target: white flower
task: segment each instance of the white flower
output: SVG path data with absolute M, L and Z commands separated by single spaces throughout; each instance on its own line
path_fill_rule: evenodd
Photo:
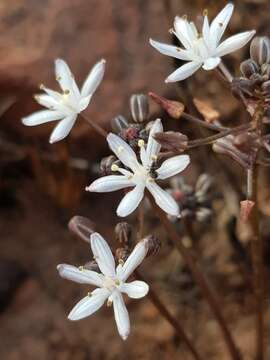
M 94 93 L 102 80 L 105 69 L 105 60 L 103 59 L 97 63 L 95 65 L 89 73 L 80 91 L 69 68 L 65 61 L 61 59 L 57 59 L 55 62 L 55 69 L 56 79 L 61 87 L 62 93 L 49 89 L 42 85 L 39 87 L 46 93 L 35 96 L 36 101 L 41 105 L 49 109 L 38 111 L 22 119 L 23 124 L 29 126 L 33 126 L 53 121 L 60 120 L 58 124 L 54 129 L 50 137 L 50 144 L 61 140 L 67 136 L 71 130 L 79 113 L 86 109 Z
M 151 128 L 146 149 L 145 149 L 143 140 L 139 140 L 141 164 L 138 161 L 136 155 L 132 148 L 117 135 L 110 133 L 106 138 L 111 149 L 123 164 L 132 171 L 121 168 L 113 164 L 112 170 L 120 173 L 123 175 L 111 175 L 100 178 L 93 182 L 86 190 L 93 192 L 109 192 L 125 188 L 134 187 L 134 189 L 128 192 L 121 201 L 117 209 L 117 216 L 124 217 L 131 213 L 136 209 L 143 198 L 144 194 L 145 188 L 152 194 L 158 206 L 170 215 L 179 216 L 179 209 L 178 205 L 171 195 L 157 185 L 154 178 L 158 179 L 166 179 L 182 171 L 188 166 L 190 159 L 188 155 L 181 155 L 173 157 L 164 161 L 160 167 L 154 171 L 155 175 L 152 174 L 152 167 L 157 159 L 161 147 L 157 141 L 153 137 L 155 133 L 163 131 L 161 120 L 157 119 Z
M 91 315 L 103 306 L 106 300 L 108 305 L 113 304 L 114 314 L 119 334 L 124 340 L 128 337 L 130 330 L 130 325 L 129 316 L 121 293 L 125 293 L 131 298 L 137 299 L 143 297 L 148 294 L 149 287 L 144 281 L 134 281 L 127 283 L 126 280 L 141 263 L 145 258 L 148 249 L 147 242 L 142 240 L 137 244 L 128 258 L 125 263 L 118 265 L 115 270 L 115 261 L 111 251 L 107 243 L 99 233 L 93 233 L 90 238 L 92 251 L 95 259 L 100 269 L 101 273 L 99 273 L 79 267 L 79 268 L 71 265 L 63 264 L 58 265 L 57 268 L 61 277 L 83 284 L 90 284 L 98 287 L 77 303 L 68 316 L 69 320 L 79 320 Z
M 219 65 L 222 56 L 235 51 L 244 46 L 254 35 L 256 31 L 246 31 L 230 37 L 224 41 L 220 43 L 220 41 L 232 15 L 234 6 L 230 3 L 225 6 L 215 18 L 209 26 L 207 12 L 205 12 L 203 25 L 201 35 L 198 31 L 194 23 L 189 21 L 185 18 L 175 17 L 173 32 L 182 44 L 184 49 L 179 47 L 158 42 L 150 39 L 150 44 L 162 54 L 183 60 L 188 62 L 169 75 L 165 82 L 173 82 L 183 80 L 190 76 L 201 67 L 206 70 L 211 70 Z

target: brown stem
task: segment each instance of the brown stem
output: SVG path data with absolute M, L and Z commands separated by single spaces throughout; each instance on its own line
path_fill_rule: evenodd
M 105 138 L 107 137 L 108 133 L 100 126 L 95 122 L 93 120 L 93 122 L 91 121 L 83 115 L 81 113 L 80 115 L 94 130 L 98 133 Z
M 209 123 L 194 116 L 183 112 L 181 115 L 183 118 L 200 126 L 207 128 L 211 130 L 217 131 L 221 131 L 227 129 L 225 127 Z
M 171 324 L 180 340 L 182 339 L 185 343 L 196 360 L 202 360 L 202 357 L 199 355 L 192 342 L 186 334 L 184 330 L 180 324 L 176 319 L 175 317 L 171 315 L 171 314 L 155 292 L 151 286 L 149 289 L 148 296 L 153 305 L 157 308 L 161 315 Z M 146 282 L 144 278 L 138 270 L 135 270 L 134 273 L 137 279 Z
M 174 244 L 177 249 L 183 257 L 190 269 L 197 284 L 200 288 L 202 292 L 209 304 L 218 323 L 219 324 L 232 359 L 235 360 L 240 360 L 241 356 L 234 342 L 230 331 L 227 326 L 224 318 L 221 312 L 220 308 L 219 301 L 215 292 L 208 282 L 202 271 L 197 263 L 197 260 L 193 257 L 188 249 L 182 244 L 181 240 L 173 226 L 168 219 L 166 215 L 156 204 L 152 196 L 148 193 L 148 197 L 153 208 Z

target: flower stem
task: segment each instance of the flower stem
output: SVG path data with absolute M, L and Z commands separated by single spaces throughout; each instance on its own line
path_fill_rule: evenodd
M 220 69 L 222 73 L 225 77 L 229 83 L 231 83 L 233 79 L 233 77 L 229 70 L 223 62 L 221 61 L 219 65 L 219 69 Z
M 80 115 L 93 129 L 103 137 L 106 138 L 108 134 L 103 128 L 93 121 L 91 121 L 83 115 L 81 113 Z
M 194 116 L 184 112 L 181 115 L 183 118 L 200 126 L 207 128 L 211 130 L 218 131 L 218 132 L 223 130 L 228 129 L 222 126 L 209 123 Z
M 152 287 L 149 288 L 148 296 L 153 305 L 157 308 L 160 313 L 171 325 L 174 329 L 178 337 L 183 340 L 196 360 L 202 360 L 202 357 L 199 355 L 192 342 L 186 334 L 184 330 L 180 324 L 172 314 L 168 311 L 166 307 L 160 299 L 156 292 L 154 291 Z M 137 279 L 146 282 L 144 278 L 138 270 L 135 270 L 134 272 Z
M 156 204 L 152 196 L 148 193 L 148 197 L 153 208 L 174 244 L 177 249 L 186 262 L 190 269 L 193 275 L 193 277 L 208 302 L 219 325 L 221 329 L 226 343 L 232 359 L 235 360 L 241 360 L 241 356 L 235 344 L 230 331 L 221 312 L 219 301 L 215 292 L 204 275 L 197 262 L 197 261 L 187 248 L 183 245 L 181 240 L 173 226 L 168 219 L 166 215 Z

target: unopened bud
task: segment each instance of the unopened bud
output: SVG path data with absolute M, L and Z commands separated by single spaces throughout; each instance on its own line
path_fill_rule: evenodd
M 121 131 L 129 126 L 128 122 L 124 116 L 120 115 L 119 115 L 115 117 L 111 120 L 111 126 L 113 131 L 117 133 L 120 133 Z
M 101 271 L 99 269 L 99 267 L 96 261 L 94 260 L 87 262 L 83 267 L 84 269 L 93 271 L 97 272 Z
M 88 219 L 88 218 L 81 216 L 75 216 L 69 221 L 68 226 L 69 230 L 86 242 L 90 243 L 90 238 L 91 234 L 95 231 L 93 222 Z
M 206 195 L 210 189 L 213 183 L 213 178 L 208 174 L 201 174 L 198 179 L 196 184 L 195 191 L 196 196 L 198 200 L 199 201 L 203 201 Z
M 147 120 L 148 119 L 149 111 L 149 105 L 147 96 L 143 94 L 135 94 L 131 96 L 130 101 L 130 107 L 133 120 L 137 123 L 141 123 Z
M 147 245 L 148 250 L 147 253 L 147 257 L 157 254 L 161 247 L 161 243 L 159 239 L 155 236 L 153 235 L 149 235 L 140 241 L 144 241 Z
M 117 248 L 115 254 L 115 256 L 117 260 L 119 263 L 124 262 L 125 262 L 130 254 L 130 249 L 129 251 L 128 247 L 125 247 L 121 248 Z
M 110 175 L 112 172 L 112 166 L 115 165 L 117 166 L 119 162 L 119 161 L 114 155 L 110 155 L 110 156 L 105 157 L 101 160 L 100 165 L 100 169 L 101 175 L 105 176 L 106 175 Z
M 240 220 L 245 223 L 248 219 L 253 208 L 255 204 L 253 201 L 249 200 L 245 200 L 240 202 Z
M 169 151 L 184 151 L 187 147 L 188 143 L 188 139 L 187 136 L 179 132 L 169 131 L 168 132 L 164 132 L 156 133 L 154 136 L 155 140 L 165 149 Z
M 131 245 L 132 229 L 131 225 L 126 222 L 119 222 L 115 227 L 115 232 L 116 240 L 121 244 L 130 247 Z
M 253 61 L 254 60 L 257 64 L 261 65 L 266 63 L 270 63 L 270 39 L 266 36 L 260 36 L 262 37 L 256 36 L 252 41 L 250 45 L 250 55 Z
M 247 78 L 250 78 L 253 74 L 258 73 L 259 69 L 259 68 L 256 62 L 251 59 L 248 59 L 244 61 L 240 64 L 240 70 L 243 76 Z
M 177 101 L 169 100 L 156 94 L 152 92 L 149 92 L 149 96 L 166 111 L 169 115 L 170 116 L 175 119 L 179 119 L 181 116 L 184 110 L 184 104 L 181 104 L 183 103 Z

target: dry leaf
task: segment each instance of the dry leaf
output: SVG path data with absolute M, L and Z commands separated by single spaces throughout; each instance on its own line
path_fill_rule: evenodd
M 220 115 L 218 111 L 214 109 L 210 103 L 206 101 L 196 98 L 195 99 L 194 97 L 193 102 L 196 108 L 199 112 L 204 118 L 206 122 L 211 123 L 218 119 Z

